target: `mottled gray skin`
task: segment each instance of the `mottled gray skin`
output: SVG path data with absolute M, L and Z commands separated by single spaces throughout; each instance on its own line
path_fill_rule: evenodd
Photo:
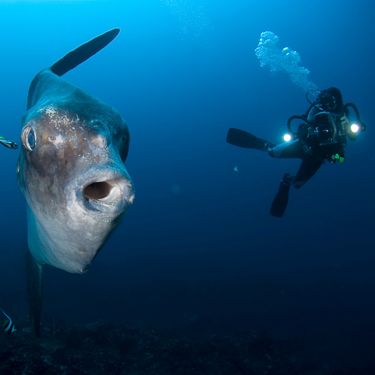
M 117 110 L 56 75 L 49 69 L 44 69 L 35 77 L 30 87 L 28 99 L 28 110 L 22 118 L 22 145 L 17 167 L 18 184 L 27 201 L 28 239 L 29 250 L 37 263 L 50 265 L 74 273 L 84 273 L 106 241 L 121 222 L 134 199 L 134 190 L 132 182 L 124 166 L 129 146 L 129 132 L 126 124 Z

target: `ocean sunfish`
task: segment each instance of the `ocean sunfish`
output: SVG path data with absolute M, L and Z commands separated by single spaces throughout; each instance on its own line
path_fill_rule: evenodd
M 22 118 L 21 150 L 17 165 L 18 184 L 27 201 L 28 246 L 26 260 L 28 295 L 31 322 L 36 335 L 40 337 L 40 320 L 42 301 L 42 265 L 47 264 L 72 273 L 85 273 L 96 256 L 110 236 L 121 222 L 134 199 L 134 186 L 124 164 L 128 153 L 130 137 L 127 125 L 117 110 L 60 77 L 94 55 L 112 41 L 119 34 L 119 29 L 113 29 L 82 45 L 62 58 L 50 67 L 39 72 L 31 83 L 28 94 L 27 111 Z

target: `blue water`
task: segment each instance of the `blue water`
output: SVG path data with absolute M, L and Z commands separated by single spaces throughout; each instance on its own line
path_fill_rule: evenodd
M 374 130 L 371 111 L 374 105 L 374 6 L 365 0 L 315 1 L 166 0 L 100 1 L 0 1 L 1 71 L 0 99 L 1 135 L 12 140 L 20 136 L 20 119 L 25 111 L 28 86 L 35 74 L 81 44 L 114 27 L 121 27 L 121 33 L 108 47 L 64 77 L 117 108 L 128 124 L 131 136 L 130 150 L 126 165 L 136 187 L 136 199 L 124 222 L 98 256 L 88 274 L 81 277 L 46 267 L 43 313 L 74 322 L 86 323 L 100 320 L 142 326 L 184 326 L 196 315 L 205 314 L 229 329 L 261 328 L 279 335 L 328 340 L 342 357 L 355 352 L 359 357 L 374 350 L 375 279 L 374 228 Z M 324 166 L 301 190 L 292 190 L 286 215 L 280 219 L 269 216 L 269 210 L 283 173 L 296 173 L 300 160 L 273 160 L 265 153 L 237 148 L 225 142 L 228 127 L 238 127 L 275 143 L 280 142 L 289 116 L 304 113 L 308 106 L 302 89 L 293 84 L 286 73 L 271 74 L 268 68 L 262 68 L 254 52 L 262 32 L 269 30 L 280 36 L 280 47 L 287 46 L 300 54 L 303 66 L 310 70 L 310 79 L 321 89 L 336 86 L 341 90 L 345 102 L 355 102 L 368 129 L 346 147 L 346 163 Z M 0 147 L 2 161 L 0 226 L 1 230 L 0 295 L 1 306 L 19 315 L 26 314 L 24 255 L 26 248 L 26 220 L 24 199 L 17 186 L 15 168 L 18 152 Z

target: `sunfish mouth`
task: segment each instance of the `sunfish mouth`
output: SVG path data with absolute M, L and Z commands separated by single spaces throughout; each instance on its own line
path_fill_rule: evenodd
M 133 202 L 134 198 L 134 189 L 131 180 L 126 176 L 120 173 L 109 170 L 102 171 L 97 171 L 84 178 L 82 182 L 78 184 L 77 197 L 81 197 L 81 200 L 86 209 L 104 212 L 102 213 L 113 214 L 119 213 L 122 211 L 126 211 Z
M 110 180 L 109 181 L 93 182 L 87 185 L 83 190 L 83 194 L 84 198 L 88 201 L 93 201 L 98 204 L 102 205 L 106 207 L 112 207 L 120 200 L 121 196 L 121 189 L 119 185 L 116 181 Z

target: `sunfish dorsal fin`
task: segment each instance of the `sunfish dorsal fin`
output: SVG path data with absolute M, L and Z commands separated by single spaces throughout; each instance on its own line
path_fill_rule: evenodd
M 62 76 L 66 73 L 82 63 L 98 52 L 106 46 L 117 36 L 121 29 L 116 28 L 105 33 L 99 36 L 80 46 L 67 54 L 50 67 L 50 69 L 55 75 Z

